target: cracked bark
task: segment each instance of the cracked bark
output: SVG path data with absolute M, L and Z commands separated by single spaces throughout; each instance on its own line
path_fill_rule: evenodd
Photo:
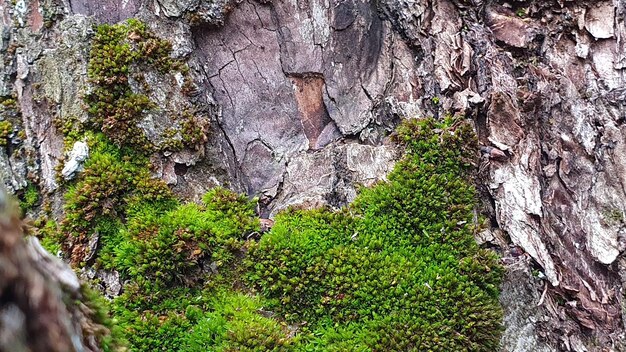
M 502 351 L 575 351 L 620 350 L 624 339 L 623 300 L 626 239 L 626 157 L 625 127 L 626 7 L 624 0 L 533 1 L 387 0 L 233 2 L 229 17 L 225 6 L 210 13 L 207 3 L 159 0 L 160 6 L 141 0 L 74 1 L 65 4 L 63 21 L 52 21 L 51 28 L 38 28 L 38 20 L 27 13 L 9 12 L 9 1 L 1 1 L 3 31 L 24 44 L 18 53 L 25 58 L 20 67 L 29 69 L 25 93 L 35 82 L 43 86 L 50 104 L 39 104 L 27 95 L 21 98 L 29 142 L 39 155 L 32 164 L 2 154 L 0 162 L 13 170 L 4 182 L 23 188 L 27 171 L 40 176 L 53 190 L 52 170 L 63 149 L 55 130 L 42 128 L 51 124 L 54 109 L 62 118 L 73 114 L 86 119 L 75 103 L 85 85 L 84 77 L 73 75 L 63 64 L 85 56 L 90 22 L 77 14 L 93 16 L 96 22 L 114 22 L 137 15 L 165 36 L 182 43 L 176 54 L 188 58 L 214 124 L 208 155 L 187 169 L 186 179 L 199 178 L 187 192 L 197 196 L 210 185 L 221 184 L 263 197 L 265 216 L 292 204 L 346 204 L 354 194 L 355 184 L 383 179 L 395 156 L 385 137 L 401 117 L 458 113 L 473 118 L 485 153 L 479 186 L 492 227 L 486 237 L 492 238 L 509 267 L 501 301 L 506 311 Z M 2 68 L 1 92 L 10 92 L 17 73 L 17 58 Z M 187 16 L 193 12 L 213 21 L 188 29 Z M 50 7 L 53 1 L 31 1 L 27 7 Z M 60 66 L 62 80 L 50 73 Z M 173 9 L 182 14 L 178 18 L 163 9 Z M 19 31 L 12 31 L 16 23 L 25 23 Z M 77 72 L 86 64 L 77 62 Z M 9 44 L 2 39 L 4 53 Z M 307 83 L 311 72 L 317 77 Z

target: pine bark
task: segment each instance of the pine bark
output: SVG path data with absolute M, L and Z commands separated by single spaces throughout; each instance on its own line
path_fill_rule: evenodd
M 39 184 L 58 216 L 63 202 L 53 171 L 63 160 L 63 138 L 53 125 L 54 118 L 88 120 L 80 99 L 88 90 L 86 72 L 91 26 L 137 17 L 147 22 L 155 33 L 174 42 L 174 55 L 188 60 L 197 90 L 191 97 L 183 98 L 172 84 L 157 77 L 148 83 L 160 87 L 164 103 L 189 98 L 211 118 L 212 132 L 202 151 L 155 156 L 156 175 L 165 179 L 183 198 L 196 199 L 210 187 L 224 184 L 238 191 L 261 196 L 262 214 L 271 215 L 291 204 L 342 206 L 354 198 L 356 184 L 369 184 L 383 178 L 393 164 L 395 151 L 386 138 L 401 118 L 458 114 L 473 118 L 482 147 L 479 186 L 491 228 L 478 239 L 500 251 L 508 269 L 501 300 L 506 312 L 502 351 L 621 351 L 624 331 L 623 307 L 626 192 L 626 78 L 626 0 L 557 0 L 505 1 L 455 0 L 318 0 L 262 1 L 126 0 L 18 1 L 0 0 L 3 64 L 0 68 L 0 96 L 18 98 L 20 126 L 27 136 L 10 135 L 11 145 L 0 153 L 0 175 L 8 188 L 17 193 L 27 185 L 27 177 Z M 154 120 L 167 125 L 166 116 Z

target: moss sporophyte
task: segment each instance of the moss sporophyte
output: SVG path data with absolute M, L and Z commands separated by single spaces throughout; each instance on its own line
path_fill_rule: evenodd
M 404 148 L 404 155 L 384 182 L 362 189 L 354 202 L 338 211 L 327 209 L 290 209 L 277 215 L 274 226 L 257 241 L 247 239 L 249 234 L 260 231 L 255 202 L 219 187 L 208 192 L 199 204 L 179 202 L 163 182 L 150 177 L 149 151 L 135 148 L 146 140 L 128 142 L 117 134 L 118 129 L 133 134 L 134 122 L 151 101 L 131 93 L 126 81 L 130 60 L 138 60 L 137 51 L 152 65 L 167 71 L 173 63 L 163 58 L 168 46 L 151 34 L 142 23 L 133 20 L 124 24 L 98 26 L 88 75 L 98 87 L 87 99 L 95 123 L 83 132 L 90 145 L 91 155 L 77 179 L 67 186 L 65 218 L 59 226 L 48 222 L 46 231 L 60 240 L 63 250 L 77 265 L 84 261 L 90 236 L 100 236 L 94 267 L 118 272 L 124 285 L 123 293 L 110 302 L 97 301 L 110 311 L 112 334 L 100 338 L 107 351 L 126 347 L 133 351 L 491 351 L 498 347 L 502 316 L 498 300 L 498 289 L 503 271 L 495 255 L 475 244 L 473 213 L 478 198 L 469 176 L 475 164 L 477 142 L 470 123 L 460 120 L 406 120 L 398 129 L 394 140 Z M 202 138 L 191 133 L 190 139 Z

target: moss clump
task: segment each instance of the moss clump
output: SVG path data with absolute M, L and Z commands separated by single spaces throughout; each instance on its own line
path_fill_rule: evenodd
M 222 189 L 215 189 L 204 196 L 204 203 L 200 205 L 191 203 L 177 206 L 169 210 L 155 209 L 154 205 L 144 202 L 135 206 L 128 214 L 126 229 L 121 233 L 123 237 L 115 247 L 110 266 L 116 269 L 133 280 L 140 287 L 164 288 L 180 285 L 193 286 L 196 281 L 203 279 L 202 264 L 213 265 L 216 270 L 231 262 L 233 256 L 232 252 L 242 247 L 243 234 L 257 230 L 259 221 L 254 218 L 254 209 L 248 200 Z
M 89 237 L 98 233 L 101 242 L 95 266 L 118 271 L 125 283 L 124 292 L 111 303 L 113 314 L 132 351 L 408 351 L 491 351 L 497 348 L 502 314 L 498 302 L 498 287 L 503 271 L 493 253 L 480 249 L 473 240 L 476 193 L 470 178 L 476 158 L 477 142 L 469 123 L 450 119 L 440 122 L 430 119 L 408 121 L 399 128 L 395 140 L 405 147 L 405 155 L 386 181 L 361 191 L 354 203 L 340 211 L 291 209 L 277 216 L 275 226 L 257 242 L 246 240 L 246 235 L 259 229 L 254 202 L 220 188 L 209 192 L 200 204 L 178 202 L 163 182 L 151 178 L 147 155 L 153 150 L 136 124 L 144 111 L 155 107 L 146 96 L 132 92 L 128 80 L 132 66 L 150 66 L 163 73 L 180 67 L 168 57 L 172 46 L 150 34 L 143 23 L 130 21 L 124 24 L 98 26 L 92 49 L 88 76 L 96 87 L 86 99 L 94 122 L 81 134 L 90 144 L 91 155 L 77 181 L 70 185 L 66 195 L 65 218 L 59 227 L 64 236 L 64 249 L 78 263 L 84 260 Z M 167 130 L 161 150 L 205 143 L 205 130 L 197 115 L 182 112 L 181 125 Z
M 262 315 L 265 303 L 260 297 L 250 296 L 242 293 L 232 292 L 218 292 L 210 299 L 210 312 L 205 312 L 191 305 L 187 311 L 189 315 L 197 315 L 195 323 L 182 341 L 181 350 L 191 352 L 213 351 L 217 352 L 234 351 L 284 351 L 291 350 L 300 343 L 300 338 L 291 336 L 288 326 L 269 316 Z
M 26 188 L 21 192 L 19 196 L 20 206 L 22 213 L 26 213 L 27 211 L 31 210 L 36 206 L 39 201 L 39 190 L 35 184 L 29 182 Z
M 42 246 L 49 252 L 57 256 L 62 250 L 62 244 L 65 238 L 56 221 L 43 219 L 39 219 L 39 224 L 35 223 L 36 233 L 35 231 L 36 236 L 40 239 Z
M 81 308 L 82 312 L 89 318 L 89 326 L 82 326 L 83 329 L 88 329 L 92 335 L 96 340 L 97 345 L 101 347 L 104 352 L 117 351 L 124 351 L 126 342 L 123 336 L 123 333 L 111 317 L 108 302 L 97 292 L 92 289 L 87 285 L 81 285 L 81 295 L 80 300 L 77 300 L 76 305 Z M 84 324 L 88 322 L 81 322 Z
M 182 139 L 185 147 L 189 148 L 193 148 L 197 149 L 207 141 L 206 132 L 206 125 L 202 122 L 193 114 L 188 111 L 184 111 L 182 115 L 183 118 L 181 134 L 182 134 Z
M 501 326 L 501 311 L 497 298 L 502 269 L 492 252 L 480 249 L 473 240 L 473 210 L 476 204 L 475 192 L 468 177 L 473 167 L 476 140 L 468 123 L 449 120 L 441 123 L 429 119 L 408 122 L 399 128 L 396 140 L 406 146 L 406 154 L 389 176 L 389 180 L 369 189 L 363 189 L 353 204 L 337 213 L 326 209 L 304 210 L 292 209 L 279 215 L 273 228 L 257 243 L 243 241 L 243 234 L 258 229 L 252 203 L 223 189 L 214 190 L 206 196 L 202 205 L 177 205 L 169 209 L 155 209 L 150 206 L 134 208 L 108 263 L 131 281 L 123 295 L 115 300 L 114 310 L 134 350 L 210 351 L 394 351 L 417 350 L 448 351 L 491 351 L 497 348 Z M 240 281 L 241 276 L 261 294 L 251 294 Z M 242 267 L 236 258 L 248 251 Z M 215 268 L 207 270 L 207 263 L 213 263 Z
M 152 151 L 153 147 L 137 124 L 142 117 L 144 111 L 157 108 L 146 95 L 134 93 L 128 81 L 132 66 L 151 67 L 162 73 L 167 73 L 173 70 L 186 71 L 183 63 L 170 57 L 172 46 L 168 41 L 155 37 L 142 22 L 132 19 L 124 23 L 113 25 L 102 24 L 96 28 L 96 33 L 91 47 L 88 71 L 90 82 L 94 84 L 93 91 L 85 98 L 89 112 L 94 118 L 94 128 L 101 131 L 118 146 L 127 145 L 146 151 Z
M 254 212 L 254 204 L 244 197 L 236 195 L 223 189 L 215 189 L 205 195 L 203 204 L 175 205 L 167 209 L 155 209 L 153 205 L 146 203 L 135 205 L 128 213 L 128 223 L 119 231 L 117 240 L 108 242 L 107 247 L 102 249 L 101 259 L 106 267 L 118 270 L 130 283 L 125 287 L 125 293 L 114 301 L 114 311 L 134 350 L 141 351 L 165 350 L 176 351 L 184 344 L 190 343 L 186 337 L 190 329 L 202 318 L 200 313 L 194 314 L 188 313 L 197 310 L 204 312 L 216 309 L 213 299 L 214 292 L 226 282 L 217 272 L 230 272 L 236 255 L 241 254 L 245 234 L 258 230 L 259 224 Z
M 448 121 L 441 123 L 429 119 L 420 121 L 412 120 L 400 127 L 396 139 L 406 146 L 406 154 L 389 176 L 389 181 L 362 191 L 353 204 L 340 212 L 292 210 L 279 216 L 273 229 L 251 248 L 247 262 L 250 269 L 249 278 L 273 304 L 272 308 L 292 322 L 306 321 L 313 332 L 312 350 L 339 351 L 352 346 L 360 346 L 357 350 L 388 351 L 393 350 L 490 351 L 497 349 L 501 324 L 501 310 L 498 303 L 498 291 L 502 270 L 495 256 L 487 251 L 479 249 L 474 240 L 473 210 L 476 204 L 475 191 L 467 177 L 475 157 L 475 138 L 469 123 Z
M 497 347 L 502 314 L 497 299 L 502 270 L 493 253 L 480 249 L 473 240 L 476 194 L 469 177 L 475 161 L 476 139 L 468 123 L 449 119 L 441 123 L 430 119 L 407 122 L 398 129 L 396 141 L 405 146 L 405 155 L 386 181 L 361 191 L 354 203 L 340 211 L 291 209 L 279 215 L 272 230 L 258 242 L 246 241 L 246 235 L 259 229 L 254 202 L 223 189 L 211 190 L 200 204 L 179 204 L 160 181 L 150 180 L 146 159 L 132 158 L 127 149 L 110 144 L 104 135 L 91 136 L 93 154 L 82 175 L 67 195 L 65 231 L 82 238 L 95 231 L 99 233 L 102 243 L 97 264 L 118 271 L 126 283 L 123 294 L 112 302 L 113 314 L 132 351 L 393 351 L 416 350 L 449 351 L 491 351 Z
M 71 254 L 72 262 L 80 263 L 86 253 L 86 245 L 88 241 L 88 237 L 94 230 L 104 237 L 105 243 L 107 234 L 115 234 L 117 230 L 116 223 L 124 217 L 130 204 L 145 202 L 156 204 L 167 204 L 174 201 L 170 189 L 161 181 L 150 176 L 148 159 L 137 154 L 130 148 L 120 148 L 110 143 L 103 134 L 95 134 L 88 137 L 91 153 L 90 158 L 84 163 L 84 169 L 77 182 L 69 186 L 65 196 L 65 217 L 61 223 L 61 229 L 67 236 L 65 252 Z
M 0 121 L 0 146 L 6 146 L 8 142 L 8 139 L 13 129 L 13 126 L 11 122 L 6 120 L 4 121 Z
M 160 151 L 166 152 L 164 151 L 174 152 L 182 150 L 186 148 L 198 150 L 207 142 L 207 120 L 195 114 L 188 110 L 184 110 L 179 119 L 180 124 L 179 128 L 166 128 L 162 135 L 164 141 L 159 144 Z

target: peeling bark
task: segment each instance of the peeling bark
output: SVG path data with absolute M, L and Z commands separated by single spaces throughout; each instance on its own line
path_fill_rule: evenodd
M 98 2 L 75 0 L 65 2 L 25 0 L 23 9 L 0 0 L 3 38 L 1 48 L 6 58 L 0 68 L 0 96 L 17 93 L 27 137 L 20 153 L 0 152 L 3 181 L 15 191 L 26 185 L 27 174 L 39 176 L 46 190 L 54 192 L 54 169 L 62 155 L 62 142 L 52 125 L 53 116 L 86 118 L 80 107 L 80 97 L 85 88 L 85 61 L 90 22 L 115 22 L 135 16 L 145 19 L 158 34 L 173 40 L 175 56 L 188 58 L 198 90 L 193 104 L 204 107 L 213 129 L 204 154 L 158 156 L 159 174 L 180 194 L 195 199 L 210 186 L 223 185 L 261 197 L 265 216 L 292 204 L 328 204 L 339 207 L 354 198 L 356 185 L 383 179 L 392 166 L 395 152 L 385 139 L 401 117 L 458 113 L 474 118 L 485 158 L 479 184 L 492 225 L 491 237 L 510 267 L 501 302 L 507 312 L 502 351 L 611 351 L 623 349 L 624 331 L 623 306 L 626 197 L 625 83 L 626 53 L 626 4 L 623 0 L 481 1 L 439 0 L 259 1 L 127 0 Z M 161 101 L 173 108 L 185 103 L 172 98 L 165 83 Z M 22 47 L 9 50 L 11 43 L 21 43 Z

